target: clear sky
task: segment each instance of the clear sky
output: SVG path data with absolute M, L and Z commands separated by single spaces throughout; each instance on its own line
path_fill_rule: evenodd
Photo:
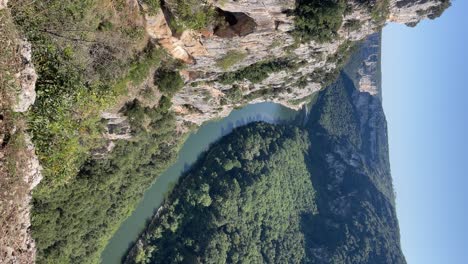
M 388 123 L 391 166 L 397 198 L 397 207 L 403 251 L 409 264 L 468 264 L 468 71 L 468 0 L 454 0 L 452 6 L 440 18 L 421 22 L 416 28 L 410 28 L 403 25 L 391 24 L 387 25 L 383 32 L 382 66 L 383 76 L 383 101 Z

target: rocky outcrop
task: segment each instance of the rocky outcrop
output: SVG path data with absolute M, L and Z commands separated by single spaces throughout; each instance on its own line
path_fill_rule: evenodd
M 35 149 L 30 137 L 22 131 L 12 131 L 16 138 L 13 147 L 10 147 L 9 156 L 9 167 L 10 171 L 5 172 L 1 171 L 2 177 L 0 183 L 2 192 L 1 195 L 1 211 L 2 215 L 0 229 L 0 234 L 2 238 L 0 244 L 0 263 L 33 263 L 35 258 L 36 251 L 35 244 L 30 232 L 31 220 L 30 216 L 31 208 L 32 191 L 42 179 L 41 167 L 38 159 L 35 153 Z M 17 179 L 20 175 L 23 179 Z M 7 162 L 2 159 L 1 163 Z M 0 164 L 2 168 L 4 164 Z
M 422 20 L 428 18 L 433 19 L 441 15 L 441 14 L 450 4 L 450 0 L 438 0 L 434 1 L 422 0 L 391 0 L 390 3 L 390 14 L 388 18 L 388 22 L 395 22 L 408 25 L 409 26 L 414 26 Z
M 225 116 L 234 108 L 244 104 L 268 101 L 276 102 L 291 108 L 298 109 L 305 103 L 310 95 L 322 89 L 324 81 L 323 77 L 336 71 L 342 64 L 342 53 L 346 53 L 351 47 L 350 43 L 358 41 L 379 30 L 385 23 L 385 19 L 376 19 L 374 11 L 359 1 L 347 1 L 349 11 L 344 16 L 342 25 L 335 40 L 328 43 L 321 43 L 314 41 L 298 45 L 291 33 L 294 27 L 294 17 L 286 14 L 295 7 L 295 0 L 270 0 L 264 1 L 250 0 L 236 1 L 212 1 L 221 16 L 225 16 L 228 26 L 221 29 L 214 27 L 198 32 L 191 30 L 184 31 L 181 35 L 174 36 L 169 28 L 167 18 L 162 11 L 157 16 L 147 16 L 146 28 L 149 35 L 154 39 L 172 55 L 188 63 L 186 71 L 187 85 L 173 99 L 173 109 L 178 115 L 178 123 L 192 123 L 199 125 L 208 120 Z M 394 0 L 389 3 L 387 21 L 410 24 L 433 15 L 435 8 L 443 5 L 444 0 Z M 218 80 L 225 71 L 232 72 L 264 61 L 287 60 L 289 65 L 271 72 L 267 78 L 255 83 L 242 78 L 227 84 Z M 367 77 L 366 71 L 372 71 L 372 58 L 370 58 L 368 67 L 363 69 L 360 86 L 372 94 L 378 94 L 376 83 Z M 220 67 L 218 62 L 233 54 L 240 54 L 238 61 L 228 69 Z M 228 94 L 233 93 L 233 89 L 240 93 L 242 100 L 229 98 Z M 377 11 L 385 15 L 387 8 Z
M 19 45 L 18 50 L 21 57 L 21 69 L 19 73 L 15 76 L 18 80 L 20 89 L 16 95 L 16 100 L 14 100 L 13 111 L 18 112 L 23 112 L 27 111 L 34 102 L 36 98 L 35 85 L 37 79 L 37 75 L 33 64 L 31 60 L 31 54 L 32 50 L 31 45 L 27 40 L 23 39 L 19 41 Z
M 360 92 L 366 92 L 374 96 L 381 96 L 381 66 L 380 62 L 381 52 L 381 32 L 372 34 L 365 39 L 356 51 L 351 57 L 348 64 L 344 68 L 344 70 L 353 81 L 354 85 L 358 88 Z
M 41 172 L 42 168 L 39 162 L 39 160 L 35 152 L 35 148 L 30 136 L 27 134 L 24 135 L 25 150 L 27 158 L 22 166 L 24 172 L 22 173 L 23 177 L 23 181 L 28 184 L 28 189 L 31 191 L 39 184 L 43 177 Z

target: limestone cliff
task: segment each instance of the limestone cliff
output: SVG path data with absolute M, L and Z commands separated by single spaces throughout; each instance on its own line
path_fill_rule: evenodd
M 194 123 L 198 125 L 210 119 L 226 116 L 234 108 L 247 103 L 271 101 L 296 109 L 301 107 L 312 93 L 319 91 L 328 80 L 323 76 L 332 76 L 344 63 L 345 58 L 354 43 L 381 29 L 387 21 L 412 25 L 425 18 L 434 18 L 437 10 L 443 10 L 448 2 L 443 0 L 423 1 L 395 0 L 389 1 L 388 6 L 386 1 L 347 1 L 348 6 L 336 39 L 330 42 L 322 43 L 315 41 L 299 44 L 290 33 L 294 27 L 294 15 L 288 15 L 295 6 L 295 0 L 270 0 L 264 1 L 250 0 L 234 1 L 212 1 L 211 2 L 226 19 L 229 26 L 223 29 L 211 28 L 200 31 L 187 30 L 180 34 L 173 34 L 169 26 L 168 16 L 161 10 L 156 16 L 147 16 L 146 28 L 149 35 L 175 57 L 190 64 L 184 72 L 188 83 L 173 99 L 173 109 L 178 115 L 179 123 Z M 287 62 L 284 67 L 277 68 L 265 78 L 255 83 L 242 78 L 226 83 L 221 80 L 225 71 L 234 72 L 259 63 L 272 61 Z M 227 70 L 219 66 L 219 61 L 233 54 L 242 54 L 241 58 Z M 363 77 L 361 85 L 373 93 L 371 81 Z M 241 94 L 234 100 L 228 97 L 231 93 Z

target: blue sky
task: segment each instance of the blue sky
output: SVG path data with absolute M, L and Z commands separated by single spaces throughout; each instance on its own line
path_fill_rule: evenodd
M 397 212 L 399 220 L 402 245 L 408 264 L 468 264 L 468 84 L 468 1 L 458 0 L 438 19 L 424 21 L 414 28 L 393 24 L 387 25 L 383 32 L 382 66 L 383 76 L 383 101 L 388 123 L 391 166 L 397 198 Z

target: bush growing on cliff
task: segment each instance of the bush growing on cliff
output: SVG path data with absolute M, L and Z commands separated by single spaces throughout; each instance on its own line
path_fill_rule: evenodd
M 155 85 L 157 85 L 159 90 L 166 95 L 170 97 L 171 97 L 176 93 L 183 87 L 184 83 L 184 82 L 179 73 L 180 72 L 165 69 L 161 69 L 155 72 Z
M 80 167 L 89 154 L 90 149 L 100 146 L 102 129 L 100 121 L 100 112 L 114 103 L 117 97 L 126 93 L 127 84 L 137 85 L 149 74 L 149 69 L 159 63 L 161 54 L 154 49 L 145 49 L 147 40 L 144 35 L 134 33 L 141 32 L 139 25 L 128 21 L 128 18 L 139 15 L 123 1 L 116 1 L 115 5 L 107 5 L 100 1 L 74 1 L 68 0 L 32 1 L 18 0 L 11 8 L 16 23 L 33 45 L 32 59 L 39 77 L 36 86 L 37 96 L 36 101 L 28 115 L 30 127 L 39 158 L 44 168 L 44 184 L 52 188 L 64 184 L 75 177 Z
M 343 15 L 346 9 L 346 1 L 342 0 L 298 0 L 295 12 L 295 36 L 302 42 L 306 42 L 311 40 L 315 40 L 321 42 L 326 42 L 331 40 L 336 37 L 338 29 L 341 27 L 343 19 Z
M 216 17 L 216 12 L 214 8 L 204 0 L 168 0 L 164 2 L 172 14 L 174 18 L 170 23 L 170 25 L 179 32 L 185 29 L 191 29 L 198 30 L 207 28 L 210 24 L 214 22 Z
M 143 0 L 143 4 L 144 3 L 147 5 L 149 14 L 152 15 L 156 15 L 157 13 L 160 9 L 160 0 Z
M 253 83 L 260 83 L 269 76 L 269 74 L 283 70 L 291 70 L 298 66 L 289 60 L 279 58 L 281 59 L 263 61 L 252 64 L 244 68 L 231 72 L 227 72 L 220 76 L 219 82 L 223 84 L 231 84 L 237 81 L 241 81 L 245 79 Z

